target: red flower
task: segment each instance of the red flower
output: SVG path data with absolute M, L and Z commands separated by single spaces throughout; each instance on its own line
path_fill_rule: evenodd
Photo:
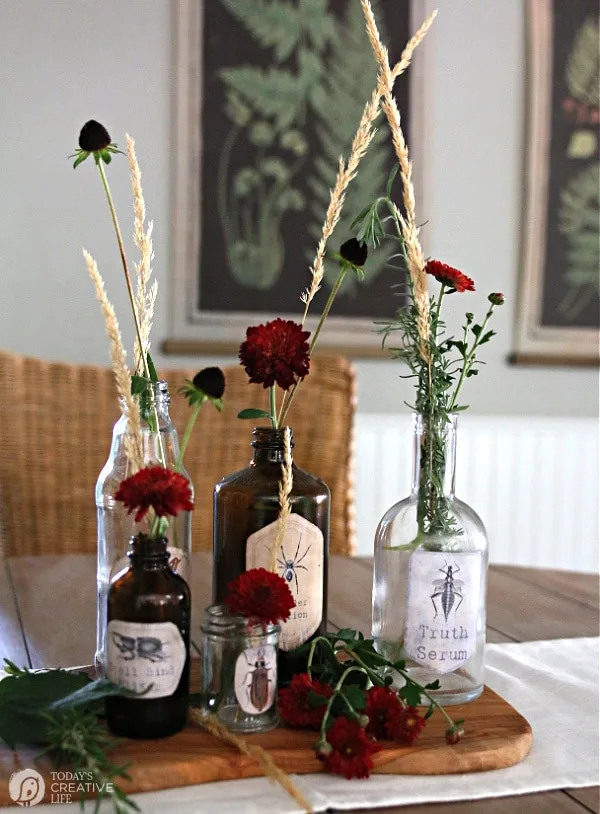
M 340 716 L 336 718 L 334 723 L 327 733 L 327 741 L 333 749 L 329 754 L 317 753 L 324 762 L 327 769 L 332 772 L 343 775 L 348 779 L 369 777 L 373 766 L 372 754 L 382 749 L 364 730 L 357 721 Z
M 383 739 L 389 737 L 387 730 L 388 722 L 402 710 L 402 705 L 398 698 L 397 693 L 388 686 L 384 687 L 373 686 L 367 692 L 367 702 L 366 713 L 369 719 L 367 730 L 372 736 L 378 739 Z
M 309 372 L 310 361 L 308 339 L 310 332 L 303 330 L 302 326 L 290 320 L 286 321 L 278 318 L 263 325 L 247 328 L 246 341 L 240 346 L 239 355 L 240 360 L 250 378 L 250 382 L 262 384 L 266 389 L 276 383 L 286 391 L 298 380 L 302 380 Z
M 416 709 L 412 707 L 403 707 L 398 703 L 398 709 L 389 719 L 386 726 L 387 735 L 391 739 L 397 742 L 410 745 L 417 739 L 426 724 L 425 719 L 419 715 Z
M 263 568 L 253 568 L 242 574 L 235 580 L 228 584 L 229 595 L 224 600 L 232 613 L 254 619 L 264 624 L 285 621 L 290 617 L 290 611 L 296 606 L 293 596 L 285 580 L 280 576 Z
M 289 685 L 279 690 L 279 708 L 281 716 L 284 722 L 295 728 L 319 729 L 326 709 L 326 705 L 316 706 L 311 706 L 308 701 L 308 697 L 311 691 L 330 699 L 333 691 L 329 686 L 309 677 L 307 673 L 294 675 Z
M 451 727 L 445 732 L 445 738 L 448 745 L 454 745 L 460 742 L 461 739 L 464 734 L 464 731 L 461 726 L 456 724 Z
M 471 291 L 475 291 L 474 281 L 457 269 L 450 266 L 438 260 L 429 260 L 426 265 L 425 269 L 426 273 L 430 274 L 443 284 L 454 289 L 456 292 Z
M 136 508 L 135 521 L 140 522 L 152 506 L 157 516 L 176 515 L 181 511 L 192 511 L 194 506 L 189 482 L 184 476 L 172 470 L 158 466 L 153 466 L 142 469 L 135 474 L 122 481 L 115 495 L 115 500 L 122 502 L 130 514 Z

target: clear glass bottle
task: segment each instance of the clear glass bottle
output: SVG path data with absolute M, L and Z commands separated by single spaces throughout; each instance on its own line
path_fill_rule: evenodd
M 372 633 L 377 649 L 391 661 L 405 659 L 407 669 L 421 685 L 439 680 L 440 688 L 432 693 L 443 705 L 462 703 L 478 698 L 483 689 L 488 545 L 484 526 L 473 509 L 454 496 L 457 417 L 453 414 L 449 419 L 415 414 L 412 492 L 410 496 L 391 507 L 380 521 L 375 538 Z
M 278 724 L 277 700 L 277 652 L 280 628 L 277 624 L 250 624 L 246 618 L 231 615 L 225 605 L 213 605 L 206 609 L 201 627 L 202 642 L 201 692 L 203 709 L 208 713 L 213 713 L 232 731 L 249 733 L 269 730 Z
M 327 587 L 330 499 L 329 489 L 321 480 L 293 465 L 293 485 L 291 495 L 292 513 L 287 522 L 286 537 L 279 551 L 273 551 L 276 542 L 279 507 L 278 491 L 284 460 L 284 429 L 260 428 L 253 430 L 254 456 L 248 467 L 221 480 L 214 489 L 213 585 L 213 603 L 224 602 L 228 583 L 250 568 L 261 567 L 277 571 L 288 583 L 297 604 L 289 619 L 281 625 L 280 650 L 286 652 L 292 651 L 311 638 L 325 631 L 327 618 Z M 288 673 L 280 661 L 280 675 Z
M 111 580 L 129 565 L 127 554 L 130 538 L 139 531 L 147 530 L 145 523 L 135 524 L 133 518 L 114 497 L 120 483 L 133 473 L 124 444 L 127 421 L 122 416 L 114 426 L 109 457 L 99 476 L 96 486 L 97 528 L 97 640 L 95 664 L 98 675 L 103 675 L 105 662 L 106 599 Z M 165 462 L 168 467 L 175 468 L 179 455 L 179 443 L 176 429 L 169 416 L 170 400 L 166 381 L 158 381 L 148 393 L 139 397 L 142 415 L 153 410 L 152 398 L 155 405 L 160 433 L 153 432 L 147 422 L 142 419 L 143 448 L 145 466 Z M 189 582 L 191 574 L 191 512 L 180 512 L 175 518 L 171 517 L 166 533 L 171 568 Z M 180 472 L 190 480 L 186 470 L 180 467 Z
M 191 598 L 188 583 L 169 568 L 169 557 L 166 538 L 152 538 L 140 533 L 131 539 L 128 568 L 112 581 L 107 596 L 107 643 L 106 672 L 110 680 L 137 693 L 145 693 L 141 698 L 115 696 L 106 698 L 107 724 L 114 734 L 129 738 L 159 738 L 173 735 L 185 726 L 189 698 Z

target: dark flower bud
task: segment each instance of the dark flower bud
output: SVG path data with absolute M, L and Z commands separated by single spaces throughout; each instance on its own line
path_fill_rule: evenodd
M 501 293 L 490 293 L 488 297 L 489 302 L 497 306 L 503 305 L 505 302 L 505 296 Z
M 445 735 L 446 743 L 449 745 L 454 745 L 458 743 L 461 739 L 464 734 L 464 730 L 458 726 L 454 726 L 445 731 Z
M 315 745 L 315 751 L 318 758 L 322 760 L 331 755 L 333 751 L 333 747 L 326 741 L 321 741 Z
M 95 152 L 103 150 L 111 144 L 111 138 L 108 132 L 104 126 L 95 120 L 90 120 L 82 127 L 79 137 L 79 145 L 80 149 L 89 152 Z
M 222 370 L 218 367 L 208 367 L 203 369 L 194 376 L 193 381 L 194 387 L 201 391 L 208 396 L 219 400 L 223 395 L 225 388 L 225 378 Z
M 358 723 L 361 728 L 365 728 L 369 725 L 370 720 L 368 716 L 363 714 L 359 714 L 357 720 Z
M 366 243 L 361 243 L 356 238 L 352 238 L 343 243 L 340 248 L 339 253 L 343 259 L 354 266 L 361 267 L 365 264 L 368 256 L 368 249 Z

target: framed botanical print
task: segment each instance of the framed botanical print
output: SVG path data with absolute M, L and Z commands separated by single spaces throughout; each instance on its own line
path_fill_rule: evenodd
M 523 250 L 515 353 L 513 359 L 516 363 L 599 364 L 600 220 L 600 132 L 599 85 L 600 53 L 599 10 L 597 0 L 528 0 L 528 119 Z
M 302 313 L 301 292 L 306 288 L 340 156 L 347 157 L 361 114 L 376 84 L 376 66 L 366 33 L 360 2 L 348 0 L 176 0 L 175 24 L 174 241 L 170 335 L 163 350 L 175 353 L 228 353 L 238 348 L 247 327 L 278 316 L 293 318 Z M 371 253 L 364 281 L 347 278 L 322 335 L 321 346 L 355 356 L 381 353 L 373 322 L 393 316 L 399 301 L 391 291 L 399 272 L 389 267 L 386 247 Z M 395 162 L 393 148 L 382 116 L 380 128 L 349 189 L 344 212 L 328 247 L 334 251 L 351 236 L 350 223 L 366 205 L 385 191 L 387 177 Z M 417 3 L 376 0 L 376 9 L 394 61 L 423 18 Z M 395 90 L 414 154 L 421 122 L 411 100 L 422 95 L 414 87 L 423 80 L 418 60 L 397 82 Z M 328 260 L 316 312 L 329 294 L 338 270 L 335 260 Z

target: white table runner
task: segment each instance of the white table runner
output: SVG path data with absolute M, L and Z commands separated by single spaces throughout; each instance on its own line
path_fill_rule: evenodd
M 513 644 L 490 644 L 486 650 L 486 683 L 509 702 L 528 719 L 533 729 L 533 746 L 530 755 L 521 763 L 508 769 L 464 775 L 426 776 L 373 776 L 367 781 L 348 781 L 340 777 L 326 774 L 293 776 L 318 813 L 330 809 L 375 808 L 431 802 L 443 802 L 520 794 L 570 787 L 582 787 L 598 784 L 598 676 L 599 638 L 580 638 Z M 200 785 L 133 796 L 143 814 L 297 814 L 302 811 L 284 792 L 263 778 Z M 42 805 L 34 807 L 37 814 L 74 814 L 76 805 Z M 16 808 L 0 808 L 0 812 L 14 812 Z M 111 806 L 104 806 L 102 813 L 112 811 Z M 84 810 L 91 813 L 93 806 L 89 803 Z

